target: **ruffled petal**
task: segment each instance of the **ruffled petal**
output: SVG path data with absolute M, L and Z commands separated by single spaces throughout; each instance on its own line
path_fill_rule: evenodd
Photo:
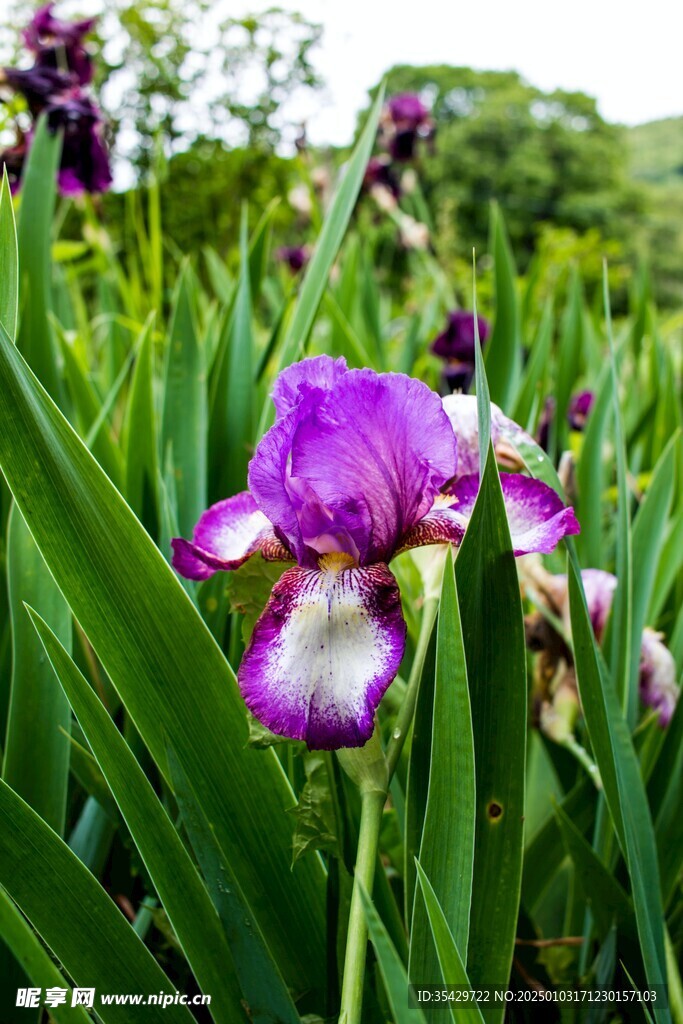
M 362 565 L 390 560 L 402 536 L 430 510 L 440 487 L 455 474 L 456 448 L 454 434 L 438 396 L 423 383 L 398 373 L 377 374 L 368 370 L 352 370 L 344 374 L 309 415 L 301 419 L 293 439 L 291 477 L 306 480 L 326 507 L 341 517 L 357 547 Z
M 242 492 L 234 496 L 216 503 L 203 513 L 195 528 L 192 543 L 179 537 L 172 540 L 174 568 L 185 578 L 200 580 L 206 579 L 219 570 L 235 570 L 257 551 L 263 549 L 264 556 L 270 560 L 288 559 L 293 557 L 277 537 L 269 520 L 257 507 L 253 498 L 249 492 Z
M 572 508 L 564 505 L 554 490 L 540 480 L 518 474 L 502 473 L 500 478 L 514 553 L 518 556 L 535 552 L 546 554 L 552 552 L 563 537 L 580 533 L 580 527 Z M 451 513 L 464 527 L 469 523 L 479 489 L 479 474 L 472 474 L 458 479 L 449 491 L 458 500 Z
M 457 508 L 453 506 L 454 500 L 438 496 L 433 508 L 404 535 L 396 553 L 400 553 L 408 549 L 434 544 L 451 543 L 457 546 L 462 542 L 467 525 L 457 513 Z
M 271 732 L 306 741 L 310 748 L 327 749 L 362 746 L 372 734 L 375 710 L 399 668 L 404 651 L 406 631 L 397 583 L 387 566 L 380 563 L 366 568 L 351 567 L 348 555 L 328 555 L 320 559 L 320 569 L 309 570 L 296 567 L 286 571 L 274 588 L 267 605 L 255 627 L 238 672 L 239 686 L 249 709 Z
M 298 405 L 303 395 L 311 388 L 317 388 L 325 391 L 330 390 L 341 376 L 347 372 L 347 363 L 343 356 L 333 360 L 329 355 L 320 355 L 292 364 L 279 374 L 273 388 L 272 397 L 276 410 L 277 419 L 281 419 Z
M 477 396 L 454 394 L 443 398 L 443 406 L 448 416 L 457 439 L 458 451 L 457 475 L 462 476 L 479 472 L 479 446 Z M 534 443 L 532 438 L 517 424 L 506 416 L 498 406 L 491 402 L 491 438 L 498 461 L 509 468 L 522 468 L 524 462 L 517 452 L 517 444 L 522 441 Z

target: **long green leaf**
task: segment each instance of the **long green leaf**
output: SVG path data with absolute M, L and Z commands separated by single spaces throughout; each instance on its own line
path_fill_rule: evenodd
M 163 992 L 175 995 L 175 988 L 142 943 L 119 910 L 90 873 L 46 824 L 4 782 L 0 782 L 0 882 L 29 919 L 78 987 L 95 987 L 97 994 L 131 993 L 150 994 Z M 193 1018 L 185 1006 L 173 1005 L 165 1008 L 150 1006 L 98 1005 L 97 1012 L 105 1024 L 160 1023 L 193 1024 Z
M 519 587 L 500 483 L 491 447 L 473 515 L 455 564 L 471 700 L 476 770 L 477 810 L 474 875 L 468 960 L 468 971 L 473 983 L 507 984 L 511 967 L 520 894 L 523 836 L 526 733 L 526 665 L 524 632 Z M 492 1008 L 483 1011 L 486 1019 L 502 1020 L 502 1009 Z
M 57 366 L 55 342 L 49 316 L 52 305 L 51 299 L 50 246 L 56 191 L 56 177 L 61 151 L 61 140 L 48 132 L 46 118 L 42 117 L 38 123 L 22 178 L 21 202 L 17 228 L 20 282 L 20 322 L 17 343 L 20 350 L 45 388 L 60 405 L 63 397 L 63 389 Z
M 666 980 L 666 968 L 662 924 L 663 918 L 659 872 L 654 834 L 642 778 L 629 733 L 611 680 L 601 662 L 590 622 L 579 570 L 571 556 L 568 567 L 572 635 L 578 685 L 590 740 L 603 783 L 607 804 L 629 871 L 641 949 L 648 983 L 658 985 Z M 657 1021 L 670 1021 L 669 1011 L 660 1007 L 655 1010 Z
M 9 898 L 4 890 L 0 889 L 0 933 L 33 986 L 46 990 L 53 987 L 68 990 L 70 986 L 45 949 L 29 924 Z M 58 1023 L 91 1024 L 91 1020 L 82 1005 L 72 1008 L 69 1004 L 54 1007 L 50 1014 Z M 6 986 L 1 994 L 3 1000 L 8 999 L 7 1005 L 0 1004 L 0 1012 L 3 1020 L 7 1020 L 13 1011 L 12 1003 L 16 1001 L 16 990 L 11 991 Z M 20 1019 L 24 1017 L 25 1009 L 16 1015 Z
M 255 1023 L 277 1021 L 283 1024 L 298 1024 L 299 1017 L 279 971 L 270 954 L 258 925 L 245 901 L 238 882 L 225 859 L 208 822 L 193 792 L 186 775 L 173 751 L 169 750 L 169 765 L 183 822 L 208 890 L 229 942 L 232 961 L 250 1010 L 251 1018 Z
M 175 293 L 167 346 L 161 436 L 161 462 L 165 463 L 167 452 L 171 450 L 176 480 L 179 526 L 183 537 L 191 536 L 194 526 L 207 505 L 207 432 L 208 426 L 206 369 L 205 354 L 196 330 L 193 313 L 189 266 L 185 264 L 179 278 Z
M 0 188 L 0 320 L 11 338 L 15 338 L 18 313 L 18 294 L 19 284 L 17 236 L 12 199 L 6 168 L 3 167 L 2 184 Z
M 61 834 L 64 828 L 69 767 L 69 739 L 71 717 L 68 704 L 51 667 L 46 661 L 25 609 L 24 602 L 34 603 L 59 635 L 62 642 L 71 646 L 71 615 L 16 505 L 10 517 L 8 574 L 12 625 L 13 666 L 11 696 L 2 778 L 30 804 L 55 831 Z
M 244 709 L 232 671 L 171 569 L 136 519 L 37 382 L 0 327 L 0 465 L 48 565 L 157 763 L 165 770 L 167 743 L 174 747 L 253 910 L 267 935 L 278 964 L 290 985 L 317 990 L 323 976 L 323 873 L 319 860 L 305 857 L 290 873 L 291 818 L 284 812 L 295 801 L 275 753 L 245 749 L 247 730 Z
M 449 549 L 443 580 L 437 630 L 436 662 L 429 785 L 420 849 L 420 862 L 428 872 L 459 950 L 465 959 L 467 954 L 472 885 L 475 827 L 475 781 L 474 752 L 467 673 L 452 556 Z M 437 954 L 432 942 L 423 900 L 415 899 L 411 936 L 410 977 L 417 980 L 436 977 L 438 965 Z
M 133 374 L 124 426 L 125 470 L 125 493 L 128 503 L 149 532 L 154 536 L 159 517 L 158 477 L 159 467 L 157 432 L 154 399 L 154 358 L 153 323 L 150 318 L 143 329 L 137 349 L 138 353 Z
M 521 373 L 522 357 L 520 315 L 519 304 L 516 289 L 516 272 L 502 213 L 498 206 L 492 206 L 492 250 L 494 261 L 495 303 L 495 316 L 492 334 L 486 351 L 486 368 L 492 400 L 507 410 L 515 398 Z
M 461 952 L 449 926 L 448 920 L 428 877 L 418 861 L 416 865 L 420 887 L 425 903 L 430 927 L 437 952 L 442 979 L 445 984 L 470 989 L 471 987 Z M 483 1023 L 484 1018 L 476 1002 L 462 1007 L 452 1004 L 451 1009 L 451 1019 L 458 1024 L 467 1024 L 473 1020 Z
M 214 907 L 188 854 L 167 814 L 125 740 L 88 683 L 52 631 L 40 616 L 30 610 L 31 620 L 48 658 L 78 719 L 152 879 L 156 890 L 202 990 L 211 995 L 211 1011 L 215 1021 L 229 1023 L 240 1011 L 241 992 L 235 976 L 231 956 Z
M 371 899 L 365 890 L 361 888 L 361 898 L 368 928 L 368 934 L 374 948 L 385 989 L 395 1024 L 425 1024 L 425 1017 L 419 1009 L 410 1008 L 408 1004 L 408 977 L 404 966 Z

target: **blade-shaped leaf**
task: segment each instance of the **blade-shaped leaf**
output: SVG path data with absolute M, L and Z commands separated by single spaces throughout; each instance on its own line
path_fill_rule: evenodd
M 173 825 L 131 750 L 92 689 L 50 628 L 40 616 L 30 609 L 32 623 L 83 730 L 146 866 L 161 901 L 202 990 L 211 995 L 212 1015 L 217 1022 L 230 1020 L 240 1012 L 241 992 L 235 976 L 231 956 L 215 910 L 195 868 Z
M 232 671 L 168 564 L 121 498 L 39 385 L 0 327 L 0 464 L 45 560 L 156 761 L 166 771 L 166 746 L 170 743 L 183 760 L 183 766 L 250 903 L 268 937 L 277 962 L 291 985 L 316 990 L 324 976 L 323 873 L 319 860 L 305 859 L 290 873 L 291 818 L 284 813 L 294 802 L 289 785 L 274 752 L 245 750 L 247 731 L 245 714 Z
M 2 183 L 0 189 L 0 321 L 4 326 L 9 336 L 14 339 L 16 335 L 18 308 L 18 253 L 16 229 L 12 199 L 6 168 L 3 167 Z

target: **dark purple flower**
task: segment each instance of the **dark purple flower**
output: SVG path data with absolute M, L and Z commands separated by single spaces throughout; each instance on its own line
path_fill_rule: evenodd
M 545 400 L 543 408 L 536 431 L 536 440 L 540 447 L 548 452 L 550 439 L 550 430 L 555 417 L 556 401 L 554 397 L 548 396 Z
M 102 135 L 102 116 L 96 105 L 88 97 L 76 91 L 68 97 L 50 104 L 45 111 L 50 132 L 63 132 L 63 147 L 58 179 L 60 191 L 66 195 L 76 195 L 84 192 L 95 193 L 106 191 L 111 185 L 112 179 L 108 153 Z
M 401 191 L 399 183 L 390 161 L 387 157 L 372 157 L 369 161 L 366 167 L 363 183 L 363 187 L 367 190 L 371 190 L 375 186 L 380 186 L 386 188 L 398 200 Z
M 310 257 L 308 250 L 305 246 L 282 246 L 276 252 L 276 257 L 279 262 L 286 263 L 293 274 L 299 273 L 307 263 Z
M 36 55 L 36 65 L 61 69 L 66 68 L 76 76 L 79 84 L 86 85 L 92 80 L 93 70 L 91 58 L 83 43 L 84 37 L 92 31 L 97 19 L 91 18 L 76 22 L 63 22 L 52 14 L 54 3 L 49 3 L 38 10 L 23 33 L 24 41 L 28 49 Z
M 431 139 L 434 133 L 434 126 L 429 111 L 416 93 L 405 93 L 391 97 L 386 104 L 381 125 L 381 140 L 389 152 L 393 160 L 406 163 L 414 158 L 418 138 Z
M 260 549 L 266 559 L 287 558 L 298 563 L 280 578 L 254 630 L 237 675 L 247 707 L 272 731 L 327 749 L 364 745 L 372 733 L 375 710 L 399 668 L 404 651 L 406 631 L 397 583 L 387 564 L 398 551 L 428 543 L 461 543 L 479 482 L 467 477 L 458 481 L 458 493 L 442 493 L 456 472 L 457 438 L 442 402 L 424 384 L 400 374 L 347 369 L 345 360 L 321 356 L 291 366 L 278 377 L 273 394 L 278 417 L 260 443 L 249 467 L 250 491 L 218 503 L 202 515 L 191 542 L 174 538 L 174 566 L 185 577 L 203 580 L 219 569 L 232 570 Z M 578 531 L 571 509 L 565 509 L 549 487 L 521 476 L 505 486 L 516 550 L 550 550 L 565 533 Z
M 411 129 L 415 131 L 424 125 L 431 122 L 430 112 L 416 93 L 405 93 L 393 96 L 389 99 L 387 104 L 389 115 L 396 126 L 400 129 Z
M 595 399 L 595 393 L 589 390 L 585 390 L 575 394 L 571 398 L 567 413 L 568 422 L 572 430 L 579 431 L 583 431 L 585 427 L 587 419 Z
M 446 329 L 435 339 L 431 347 L 431 352 L 444 359 L 474 365 L 475 357 L 475 334 L 474 315 L 471 311 L 463 310 L 455 310 L 448 314 Z M 483 347 L 490 334 L 490 327 L 488 322 L 483 316 L 477 316 L 477 322 L 480 341 Z
M 24 96 L 33 117 L 37 118 L 42 111 L 48 104 L 69 91 L 73 86 L 74 82 L 73 77 L 69 74 L 54 68 L 36 66 L 29 69 L 4 68 L 0 73 L 0 83 L 6 83 L 10 88 Z

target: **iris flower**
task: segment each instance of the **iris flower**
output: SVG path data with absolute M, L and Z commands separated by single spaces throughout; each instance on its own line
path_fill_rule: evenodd
M 478 475 L 457 476 L 457 437 L 441 399 L 424 384 L 401 374 L 347 369 L 345 360 L 321 356 L 292 365 L 279 376 L 273 392 L 277 421 L 260 442 L 248 469 L 249 490 L 217 503 L 201 516 L 191 541 L 174 539 L 174 568 L 188 579 L 203 580 L 219 570 L 234 570 L 260 549 L 264 558 L 296 561 L 281 577 L 256 625 L 238 672 L 238 682 L 248 708 L 270 730 L 324 749 L 361 746 L 371 737 L 376 707 L 400 668 L 406 634 L 398 585 L 388 565 L 396 553 L 425 544 L 462 542 L 478 489 Z M 575 516 L 547 486 L 532 478 L 503 474 L 504 490 L 515 552 L 551 551 L 563 535 L 579 532 Z M 465 447 L 477 442 L 469 435 Z
M 23 34 L 24 42 L 28 49 L 35 54 L 37 66 L 67 69 L 75 75 L 80 85 L 90 84 L 93 76 L 93 68 L 91 58 L 83 43 L 84 37 L 92 31 L 97 21 L 94 17 L 75 22 L 64 22 L 53 15 L 54 4 L 50 3 L 38 9 Z
M 446 328 L 436 338 L 431 346 L 431 351 L 445 361 L 444 380 L 451 391 L 460 390 L 467 391 L 474 377 L 475 365 L 475 345 L 474 312 L 458 309 L 448 313 Z M 477 323 L 480 342 L 483 347 L 490 334 L 489 322 L 483 317 L 477 315 Z

